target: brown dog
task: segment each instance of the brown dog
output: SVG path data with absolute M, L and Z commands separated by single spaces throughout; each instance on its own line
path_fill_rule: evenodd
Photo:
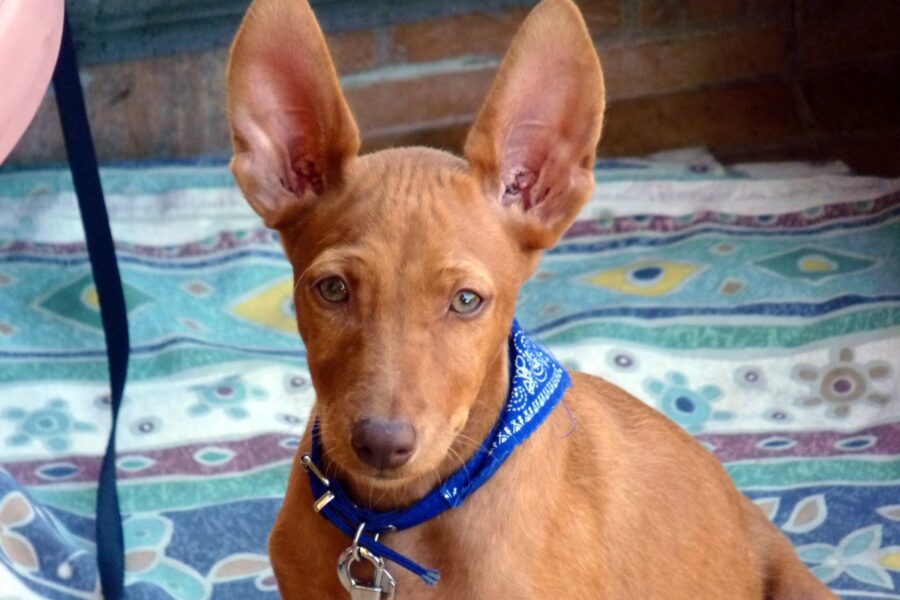
M 553 245 L 575 218 L 593 188 L 592 168 L 603 116 L 604 86 L 597 55 L 579 12 L 571 0 L 545 0 L 529 16 L 515 39 L 465 146 L 465 160 L 426 148 L 394 149 L 358 157 L 359 136 L 321 32 L 306 0 L 255 0 L 232 48 L 228 77 L 229 108 L 235 151 L 232 169 L 249 203 L 281 237 L 295 275 L 295 304 L 317 397 L 310 422 L 319 419 L 328 475 L 339 479 L 359 503 L 379 511 L 409 506 L 459 468 L 491 431 L 505 402 L 509 379 L 507 344 L 518 291 L 537 266 L 541 251 Z M 670 420 L 601 379 L 576 374 L 564 401 L 484 486 L 461 505 L 417 527 L 388 535 L 381 541 L 413 559 L 441 569 L 441 583 L 430 588 L 404 570 L 392 567 L 399 599 L 821 599 L 833 597 L 798 560 L 789 543 L 750 501 L 737 491 L 716 459 Z M 316 512 L 306 472 L 297 461 L 269 548 L 283 596 L 316 600 L 347 598 L 334 570 L 348 538 Z M 301 442 L 301 453 L 310 451 L 310 430 Z

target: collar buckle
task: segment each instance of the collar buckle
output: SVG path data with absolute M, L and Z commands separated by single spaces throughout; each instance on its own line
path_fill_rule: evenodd
M 301 464 L 306 471 L 313 474 L 320 482 L 324 487 L 330 488 L 330 481 L 317 467 L 308 453 L 301 456 Z M 314 501 L 313 506 L 315 512 L 320 513 L 329 503 L 335 499 L 335 494 L 329 488 L 327 491 Z

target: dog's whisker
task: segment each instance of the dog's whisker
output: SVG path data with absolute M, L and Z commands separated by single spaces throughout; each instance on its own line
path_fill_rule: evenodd
M 449 454 L 459 462 L 460 467 L 464 469 L 467 475 L 467 476 L 471 476 L 467 464 L 457 452 L 451 448 L 448 449 Z

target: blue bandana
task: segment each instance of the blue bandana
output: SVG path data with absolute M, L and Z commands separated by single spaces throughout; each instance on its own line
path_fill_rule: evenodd
M 352 539 L 362 525 L 362 535 L 358 536 L 358 545 L 417 574 L 429 585 L 437 584 L 440 573 L 423 567 L 374 539 L 378 534 L 407 529 L 427 521 L 449 509 L 459 506 L 497 471 L 508 456 L 536 430 L 560 401 L 571 384 L 571 377 L 550 353 L 525 335 L 518 322 L 514 321 L 509 339 L 510 383 L 506 404 L 494 428 L 470 460 L 443 483 L 409 508 L 385 512 L 377 512 L 355 505 L 339 482 L 322 477 L 322 450 L 318 420 L 313 426 L 311 456 L 303 458 L 311 467 L 307 469 L 317 511 Z

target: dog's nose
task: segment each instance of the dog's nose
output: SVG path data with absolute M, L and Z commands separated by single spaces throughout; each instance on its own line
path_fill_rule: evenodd
M 370 466 L 380 469 L 390 469 L 397 468 L 405 464 L 411 457 L 415 448 L 416 438 L 416 431 L 411 424 L 401 421 L 390 422 L 368 419 L 364 419 L 357 422 L 352 429 L 351 444 L 359 459 Z

